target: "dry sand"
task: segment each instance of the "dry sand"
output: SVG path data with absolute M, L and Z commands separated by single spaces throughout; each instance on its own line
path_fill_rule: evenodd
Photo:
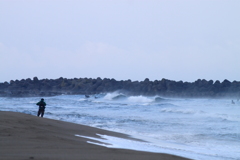
M 40 160 L 42 159 L 47 160 L 95 160 L 187 160 L 184 158 L 167 154 L 145 152 L 122 149 L 118 149 L 108 148 L 87 143 L 87 139 L 74 136 L 76 134 L 93 137 L 99 137 L 95 133 L 106 135 L 108 135 L 125 138 L 129 138 L 128 136 L 123 134 L 104 130 L 87 126 L 71 123 L 38 117 L 21 113 L 0 111 L 0 160 L 25 160 L 29 159 Z

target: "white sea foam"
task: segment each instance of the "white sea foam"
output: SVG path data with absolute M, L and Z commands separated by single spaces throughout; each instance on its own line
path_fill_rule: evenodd
M 144 151 L 156 153 L 167 153 L 186 157 L 197 160 L 203 160 L 207 159 L 216 160 L 230 158 L 231 160 L 231 157 L 227 157 L 215 156 L 218 154 L 214 154 L 210 152 L 209 151 L 210 147 L 214 147 L 213 145 L 206 149 L 207 148 L 198 148 L 194 151 L 189 151 L 188 152 L 187 147 L 182 146 L 182 150 L 181 148 L 180 150 L 178 144 L 170 144 L 162 142 L 162 143 L 157 145 L 152 143 L 146 142 L 137 141 L 133 140 L 120 138 L 107 135 L 96 134 L 101 137 L 99 138 L 92 137 L 86 136 L 84 136 L 76 134 L 75 136 L 84 138 L 89 139 L 87 142 L 88 143 L 105 147 L 110 148 L 128 149 L 133 150 L 140 151 Z M 97 142 L 93 142 L 90 140 L 99 141 Z
M 120 95 L 124 95 L 121 93 L 117 92 L 113 92 L 111 93 L 107 93 L 104 97 L 105 100 L 113 100 L 113 98 L 119 96 Z
M 172 108 L 164 108 L 160 110 L 162 111 L 161 112 L 177 113 L 188 114 L 194 114 L 198 112 L 196 111 L 192 109 L 185 110 L 187 109 L 184 110 Z
M 142 96 L 130 96 L 128 99 L 129 102 L 140 103 L 138 104 L 143 104 L 146 105 L 144 104 L 149 103 L 154 101 L 154 99 Z

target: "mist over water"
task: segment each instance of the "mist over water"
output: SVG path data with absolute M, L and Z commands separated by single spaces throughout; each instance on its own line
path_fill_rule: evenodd
M 47 104 L 44 117 L 65 121 L 87 125 L 128 134 L 134 137 L 148 142 L 132 142 L 105 136 L 109 143 L 113 147 L 167 153 L 183 156 L 194 159 L 203 160 L 235 160 L 240 159 L 240 106 L 240 101 L 234 100 L 235 104 L 231 104 L 232 99 L 189 99 L 165 98 L 156 96 L 152 97 L 138 96 L 129 96 L 116 92 L 114 93 L 102 94 L 91 96 L 87 98 L 83 95 L 64 95 L 44 98 Z M 10 111 L 21 112 L 33 115 L 37 115 L 38 107 L 36 104 L 42 97 L 19 98 L 1 98 L 0 111 Z

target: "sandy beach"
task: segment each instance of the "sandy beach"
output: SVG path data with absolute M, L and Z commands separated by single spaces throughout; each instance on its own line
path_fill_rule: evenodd
M 153 153 L 122 149 L 109 148 L 87 143 L 88 139 L 74 136 L 77 134 L 90 137 L 95 137 L 100 138 L 96 134 L 106 135 L 124 138 L 132 138 L 127 135 L 82 125 L 60 121 L 39 117 L 21 113 L 0 111 L 0 150 L 0 159 L 5 160 L 15 160 L 13 159 L 21 160 L 34 159 L 38 160 L 42 159 L 57 160 L 106 160 L 134 160 L 132 159 L 141 160 L 186 160 L 186 158 L 176 156 L 162 153 Z

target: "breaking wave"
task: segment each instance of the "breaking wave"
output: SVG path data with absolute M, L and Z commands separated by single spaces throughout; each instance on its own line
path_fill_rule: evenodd
M 132 103 L 151 103 L 155 102 L 156 103 L 163 102 L 167 99 L 162 98 L 158 96 L 151 97 L 145 96 L 139 95 L 141 96 L 129 96 L 122 93 L 116 92 L 112 92 L 114 93 L 107 93 L 103 98 L 104 100 L 117 101 L 126 101 Z

